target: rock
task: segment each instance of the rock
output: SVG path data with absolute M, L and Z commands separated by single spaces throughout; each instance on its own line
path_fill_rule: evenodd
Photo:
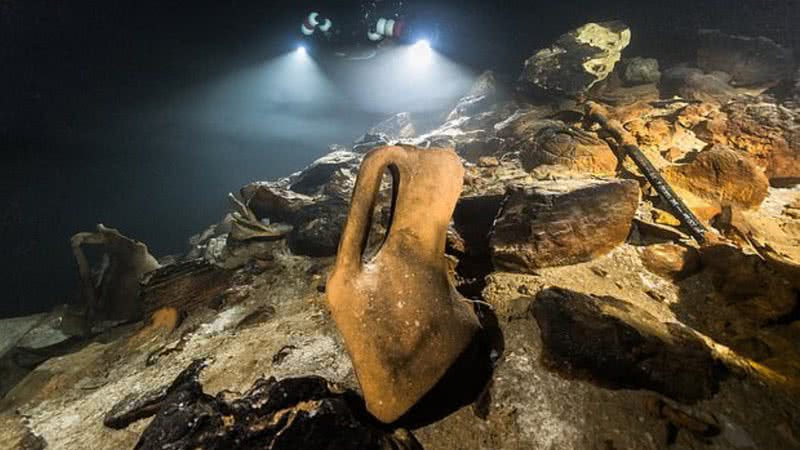
M 679 280 L 687 277 L 699 271 L 700 269 L 700 256 L 697 250 L 693 248 L 671 243 L 664 244 L 656 244 L 645 247 L 642 252 L 642 261 L 646 268 L 652 272 L 664 277 Z
M 595 382 L 613 389 L 649 389 L 679 401 L 692 403 L 712 397 L 719 389 L 719 384 L 728 372 L 723 364 L 715 358 L 702 339 L 684 325 L 677 323 L 664 323 L 646 311 L 624 301 L 608 296 L 594 296 L 552 287 L 539 293 L 531 306 L 531 313 L 538 323 L 545 348 L 544 358 L 558 370 Z
M 731 74 L 731 83 L 738 86 L 750 86 L 768 84 L 790 79 L 795 66 L 792 50 L 784 48 L 767 38 L 763 37 L 749 37 L 725 34 L 718 30 L 700 30 L 698 34 L 700 41 L 697 58 L 698 66 L 707 72 L 722 71 Z
M 500 165 L 500 161 L 494 156 L 483 156 L 478 159 L 477 164 L 480 167 L 486 168 L 493 167 L 497 167 Z
M 368 130 L 366 136 L 381 136 L 390 141 L 412 138 L 417 135 L 417 130 L 414 124 L 410 113 L 399 113 L 379 123 Z
M 4 430 L 0 435 L 0 448 L 12 450 L 45 450 L 48 446 L 46 441 L 41 437 L 36 435 L 26 426 L 21 417 L 17 416 L 0 416 L 0 430 Z
M 701 152 L 691 161 L 685 164 L 674 165 L 663 170 L 664 178 L 674 187 L 684 189 L 703 199 L 718 205 L 726 205 L 730 204 L 745 209 L 758 207 L 766 197 L 769 186 L 768 180 L 758 168 L 742 154 L 722 146 L 714 146 L 708 150 Z
M 798 68 L 794 79 L 793 98 L 794 108 L 800 109 L 800 68 Z
M 373 134 L 367 133 L 355 141 L 353 145 L 353 151 L 360 154 L 363 154 L 374 148 L 389 145 L 391 140 L 388 136 L 381 134 Z
M 674 147 L 669 147 L 669 148 L 661 152 L 662 157 L 666 160 L 670 162 L 676 162 L 684 156 L 684 152 L 680 148 Z
M 721 243 L 706 246 L 701 249 L 702 264 L 712 276 L 713 284 L 723 303 L 734 307 L 745 317 L 761 326 L 790 316 L 797 306 L 796 287 L 792 287 L 792 282 L 798 283 L 795 273 L 794 279 L 785 277 L 759 255 L 747 254 L 740 249 L 730 244 Z
M 660 85 L 661 93 L 663 97 L 679 96 L 685 99 L 718 104 L 722 104 L 740 95 L 728 82 L 728 76 L 723 73 L 704 73 L 699 69 L 678 66 L 667 70 L 663 72 Z
M 394 432 L 377 427 L 368 420 L 359 398 L 354 392 L 330 383 L 321 377 L 290 378 L 279 381 L 274 378 L 258 379 L 245 394 L 221 393 L 215 397 L 205 394 L 198 378 L 204 366 L 201 359 L 193 363 L 177 377 L 170 387 L 160 390 L 143 400 L 117 406 L 105 420 L 107 425 L 121 428 L 133 421 L 155 414 L 155 418 L 143 432 L 135 448 L 143 450 L 170 448 L 215 448 L 238 449 L 262 448 L 279 449 L 305 449 L 358 448 L 422 450 L 421 446 L 410 432 L 401 429 Z
M 651 58 L 645 58 L 637 57 L 628 59 L 623 61 L 622 79 L 627 85 L 631 86 L 654 83 L 658 83 L 661 77 L 658 60 Z
M 656 84 L 651 83 L 627 87 L 623 86 L 607 86 L 597 92 L 592 92 L 590 97 L 603 103 L 615 106 L 620 106 L 633 104 L 639 102 L 657 101 L 661 95 Z
M 499 138 L 492 137 L 487 139 L 479 139 L 457 144 L 455 148 L 456 152 L 465 160 L 472 163 L 475 163 L 483 157 L 491 157 L 498 154 L 503 148 L 504 141 Z
M 518 110 L 502 122 L 496 124 L 494 128 L 498 137 L 505 138 L 509 138 L 513 140 L 518 140 L 527 138 L 543 127 L 563 123 L 559 121 L 546 119 L 555 111 L 548 107 L 537 107 L 531 110 Z
M 290 187 L 293 192 L 306 195 L 317 195 L 322 193 L 322 189 L 333 179 L 335 173 L 343 168 L 352 167 L 357 167 L 360 162 L 362 156 L 360 154 L 348 151 L 338 151 L 328 154 L 318 159 L 313 163 L 304 169 L 293 182 Z
M 608 144 L 587 132 L 561 124 L 556 127 L 545 127 L 541 129 L 531 138 L 521 144 L 520 157 L 523 167 L 528 171 L 544 166 L 555 166 L 569 171 L 587 174 L 612 174 L 616 171 L 618 160 Z
M 530 187 L 510 187 L 491 234 L 492 261 L 497 269 L 518 272 L 532 272 L 539 268 L 573 264 L 588 261 L 609 252 L 626 240 L 631 228 L 631 223 L 639 202 L 639 188 L 636 182 L 628 180 L 611 180 L 597 181 L 576 180 L 569 182 L 543 183 Z
M 294 253 L 311 256 L 331 256 L 335 255 L 351 196 L 356 174 L 363 155 L 347 151 L 337 151 L 318 160 L 298 174 L 278 182 L 266 182 L 252 183 L 243 187 L 241 193 L 244 203 L 254 214 L 257 220 L 286 223 L 293 228 L 288 234 L 289 249 Z
M 631 36 L 630 29 L 622 22 L 589 23 L 560 37 L 551 47 L 540 50 L 525 62 L 521 80 L 545 91 L 572 97 L 585 94 L 594 84 L 607 78 L 621 58 L 621 51 L 630 44 Z
M 348 211 L 348 202 L 334 198 L 330 198 L 307 206 L 299 210 L 291 222 L 294 228 L 288 236 L 288 243 L 291 250 L 294 254 L 320 257 L 335 256 Z
M 465 117 L 473 116 L 480 113 L 488 111 L 495 102 L 497 98 L 497 91 L 495 75 L 493 71 L 486 71 L 477 78 L 466 95 L 460 99 L 448 115 L 446 120 L 450 121 Z
M 724 116 L 707 122 L 699 136 L 709 142 L 727 144 L 733 148 L 747 153 L 765 172 L 771 183 L 778 186 L 798 183 L 800 179 L 800 132 L 795 115 L 790 111 L 777 105 L 756 100 L 733 101 L 720 109 Z

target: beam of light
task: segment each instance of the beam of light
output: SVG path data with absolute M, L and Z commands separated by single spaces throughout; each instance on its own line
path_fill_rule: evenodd
M 429 41 L 422 39 L 417 42 L 408 48 L 408 54 L 410 63 L 417 67 L 424 67 L 430 65 L 433 55 L 433 51 Z
M 301 44 L 297 47 L 295 51 L 298 56 L 301 57 L 306 57 L 308 56 L 308 52 L 306 46 Z
M 423 113 L 439 111 L 452 107 L 458 99 L 468 91 L 476 76 L 474 72 L 450 59 L 431 48 L 430 44 L 423 43 L 418 46 L 400 46 L 384 49 L 375 57 L 367 61 L 341 63 L 335 72 L 338 86 L 364 110 L 385 115 L 401 112 L 416 112 Z

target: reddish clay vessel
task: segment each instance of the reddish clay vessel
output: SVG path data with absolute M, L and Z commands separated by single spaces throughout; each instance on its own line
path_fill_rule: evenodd
M 434 386 L 465 349 L 480 326 L 470 303 L 457 293 L 449 279 L 444 251 L 447 227 L 462 188 L 464 170 L 459 158 L 452 149 L 426 149 L 392 146 L 372 150 L 363 160 L 355 187 L 350 211 L 339 247 L 335 266 L 327 285 L 327 300 L 354 366 L 368 409 L 379 420 L 389 424 L 399 418 Z M 364 257 L 372 214 L 383 174 L 387 168 L 392 175 L 394 187 L 392 217 L 385 240 L 374 256 Z

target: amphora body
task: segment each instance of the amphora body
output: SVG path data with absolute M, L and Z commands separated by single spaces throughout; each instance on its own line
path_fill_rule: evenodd
M 458 294 L 449 280 L 444 252 L 447 227 L 462 188 L 464 170 L 458 157 L 452 150 L 394 147 L 377 148 L 364 157 L 355 187 L 351 207 L 340 244 L 335 266 L 327 285 L 327 300 L 336 324 L 344 339 L 369 411 L 381 421 L 388 423 L 398 419 L 432 388 L 465 349 L 480 326 L 470 304 Z M 365 258 L 364 254 L 370 226 L 370 220 L 383 174 L 387 168 L 392 175 L 394 187 L 392 217 L 385 240 L 374 256 Z

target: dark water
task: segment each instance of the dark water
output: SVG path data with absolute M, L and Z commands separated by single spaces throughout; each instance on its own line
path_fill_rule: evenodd
M 361 81 L 350 76 L 314 91 L 287 97 L 282 93 L 298 89 L 275 81 L 275 63 L 294 45 L 299 19 L 308 9 L 328 8 L 346 14 L 356 2 L 152 1 L 74 1 L 0 0 L 0 249 L 3 286 L 0 292 L 0 317 L 32 313 L 71 299 L 76 273 L 67 241 L 71 234 L 104 223 L 148 244 L 157 256 L 185 251 L 187 237 L 221 218 L 226 209 L 225 194 L 250 181 L 276 178 L 297 170 L 325 152 L 329 143 L 347 143 L 390 112 L 391 104 L 379 112 L 354 99 Z M 695 29 L 716 26 L 726 31 L 767 36 L 796 47 L 800 37 L 793 27 L 800 21 L 800 8 L 796 1 L 679 1 L 670 2 L 598 1 L 552 2 L 406 2 L 423 14 L 439 17 L 444 35 L 439 50 L 464 68 L 461 76 L 491 67 L 515 77 L 524 59 L 565 31 L 591 20 L 624 19 L 633 29 L 633 43 L 626 54 L 655 56 L 672 62 L 690 58 Z

